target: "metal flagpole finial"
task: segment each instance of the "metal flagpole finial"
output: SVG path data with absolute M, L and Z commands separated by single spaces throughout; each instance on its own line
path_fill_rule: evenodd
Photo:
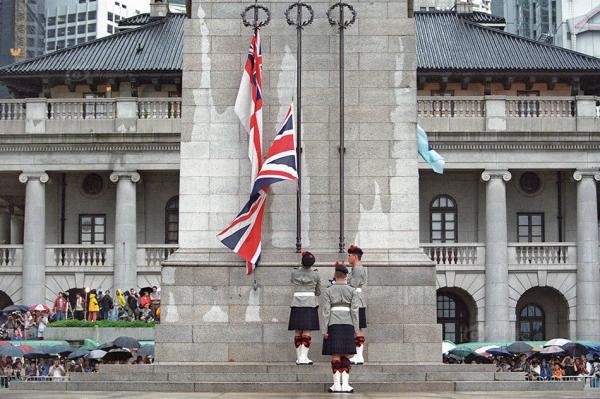
M 341 29 L 345 29 L 352 25 L 356 21 L 357 14 L 353 6 L 347 3 L 339 2 L 334 4 L 327 10 L 326 14 L 329 22 L 331 26 L 336 26 Z M 333 12 L 338 8 L 340 8 L 340 13 L 342 13 L 344 9 L 348 9 L 351 15 L 350 20 L 342 19 L 337 19 L 333 16 Z
M 260 28 L 269 24 L 271 18 L 271 14 L 270 10 L 266 6 L 258 5 L 257 0 L 255 0 L 254 4 L 249 6 L 245 8 L 241 15 L 244 26 L 248 27 L 252 27 L 256 29 Z M 248 21 L 248 12 L 252 11 L 251 17 L 252 21 Z M 264 14 L 263 20 L 261 18 L 261 10 Z
M 303 2 L 297 1 L 296 3 L 292 3 L 285 11 L 285 15 L 288 25 L 296 26 L 297 29 L 303 29 L 303 27 L 312 24 L 314 17 L 314 12 L 312 6 Z M 303 8 L 308 11 L 308 18 L 305 20 L 303 19 L 301 9 Z M 294 19 L 292 12 L 295 9 L 297 9 L 296 15 L 296 19 Z M 301 18 L 300 20 L 297 18 Z

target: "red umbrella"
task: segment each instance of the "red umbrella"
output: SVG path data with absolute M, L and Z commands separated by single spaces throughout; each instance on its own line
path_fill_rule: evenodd
M 16 347 L 24 353 L 28 353 L 32 351 L 33 347 L 26 345 L 20 345 Z
M 0 341 L 0 346 L 10 346 L 11 344 L 10 342 L 6 341 Z
M 42 304 L 38 304 L 31 307 L 30 310 L 37 311 L 48 311 L 51 309 L 47 306 Z

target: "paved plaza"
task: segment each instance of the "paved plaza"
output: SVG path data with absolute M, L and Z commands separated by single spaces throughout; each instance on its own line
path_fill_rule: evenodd
M 177 399 L 185 399 L 189 398 L 200 399 L 260 399 L 264 398 L 275 399 L 291 398 L 296 399 L 337 398 L 370 399 L 473 399 L 481 398 L 494 399 L 510 398 L 529 399 L 535 399 L 543 397 L 545 399 L 567 399 L 600 398 L 600 389 L 595 390 L 572 392 L 491 392 L 445 393 L 421 393 L 417 392 L 399 393 L 380 393 L 364 394 L 360 393 L 348 394 L 328 394 L 300 393 L 278 394 L 256 393 L 178 393 L 126 392 L 122 391 L 112 392 L 47 392 L 43 394 L 45 399 L 113 399 L 142 397 L 146 398 Z M 36 399 L 40 398 L 40 392 L 13 391 L 5 390 L 0 392 L 0 399 Z

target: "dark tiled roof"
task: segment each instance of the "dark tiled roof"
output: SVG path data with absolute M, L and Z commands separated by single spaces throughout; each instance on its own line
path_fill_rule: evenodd
M 472 13 L 459 15 L 462 17 L 472 22 L 482 24 L 506 24 L 505 18 L 482 12 L 474 12 Z
M 48 54 L 0 68 L 0 76 L 43 75 L 81 71 L 88 73 L 107 72 L 129 73 L 152 72 L 181 72 L 182 65 L 183 29 L 185 14 L 170 14 L 169 16 L 148 23 L 140 27 L 95 40 L 79 45 L 56 51 Z
M 417 59 L 418 71 L 466 70 L 555 71 L 586 71 L 600 73 L 600 59 L 570 50 L 528 39 L 474 23 L 460 17 L 453 11 L 434 11 L 432 12 L 415 12 L 417 44 Z
M 151 21 L 150 14 L 148 13 L 144 13 L 137 15 L 124 19 L 120 20 L 119 24 L 119 27 L 136 26 L 142 25 L 146 24 Z

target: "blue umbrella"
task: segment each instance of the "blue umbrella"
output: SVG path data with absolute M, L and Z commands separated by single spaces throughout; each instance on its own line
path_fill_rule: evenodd
M 507 347 L 503 346 L 499 346 L 501 347 L 491 348 L 486 351 L 486 352 L 494 356 L 512 356 L 512 353 L 508 351 Z
M 23 352 L 14 346 L 10 345 L 11 346 L 1 346 L 0 349 L 0 356 L 21 357 L 23 356 Z

